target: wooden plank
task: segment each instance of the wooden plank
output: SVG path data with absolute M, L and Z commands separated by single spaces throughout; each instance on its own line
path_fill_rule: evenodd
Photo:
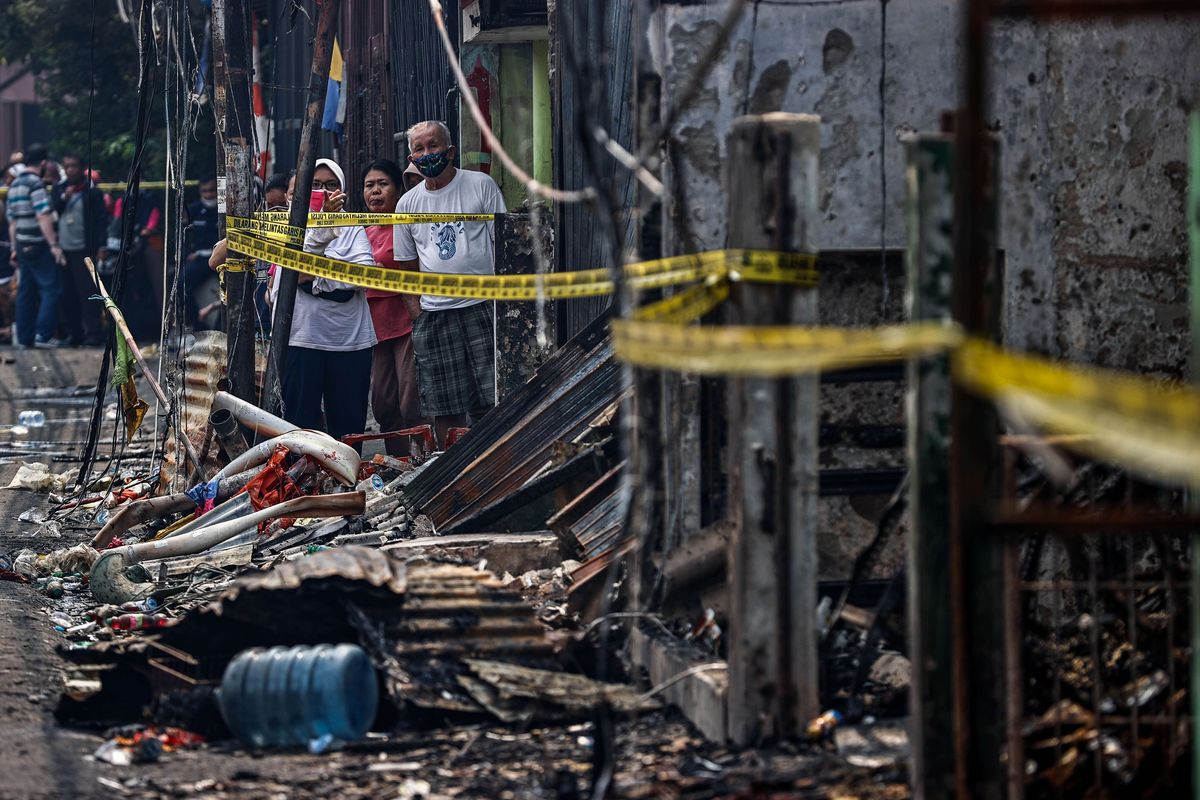
M 729 549 L 730 614 L 729 631 L 729 736 L 743 746 L 767 738 L 802 737 L 805 723 L 819 712 L 817 659 L 816 600 L 819 376 L 789 379 L 747 379 L 730 382 L 730 420 L 741 420 L 731 427 L 731 452 L 734 463 L 732 508 L 736 523 Z M 816 116 L 776 113 L 737 118 L 727 141 L 727 162 L 738 166 L 728 172 L 729 247 L 806 252 L 816 249 L 812 234 L 819 220 L 817 197 L 820 124 Z M 817 324 L 817 290 L 737 283 L 733 292 L 735 324 Z

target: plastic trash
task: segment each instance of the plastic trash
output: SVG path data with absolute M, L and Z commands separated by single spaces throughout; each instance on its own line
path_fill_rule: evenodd
M 152 726 L 143 728 L 135 725 L 110 730 L 108 734 L 110 738 L 94 751 L 93 756 L 96 760 L 119 766 L 143 763 L 153 763 L 160 760 L 164 752 L 171 752 L 178 749 L 196 746 L 204 742 L 203 737 L 182 729 L 171 727 L 160 729 Z
M 42 411 L 36 410 L 25 410 L 18 413 L 18 424 L 31 428 L 43 427 L 47 421 L 45 415 Z
M 123 603 L 120 607 L 121 611 L 127 613 L 149 613 L 155 611 L 158 607 L 158 603 L 154 598 L 150 597 L 143 600 L 133 601 Z
M 11 489 L 26 489 L 38 492 L 61 492 L 73 475 L 52 473 L 47 465 L 42 462 L 27 462 L 20 465 L 16 474 L 6 488 Z
M 830 710 L 823 713 L 809 722 L 806 729 L 807 738 L 812 742 L 827 742 L 832 740 L 836 729 L 842 721 L 843 717 L 838 711 Z
M 108 621 L 108 625 L 114 630 L 132 631 L 137 630 L 147 630 L 156 628 L 167 627 L 171 621 L 165 616 L 156 614 L 130 613 L 124 613 Z
M 241 652 L 226 668 L 218 694 L 218 703 L 224 720 L 241 741 L 253 747 L 300 747 L 315 742 L 322 752 L 333 741 L 354 741 L 366 734 L 375 718 L 378 700 L 378 682 L 374 668 L 364 649 L 352 644 L 258 648 Z
M 32 579 L 38 577 L 38 555 L 33 551 L 29 549 L 23 549 L 18 553 L 16 558 L 13 563 L 13 570 L 18 573 L 28 578 Z

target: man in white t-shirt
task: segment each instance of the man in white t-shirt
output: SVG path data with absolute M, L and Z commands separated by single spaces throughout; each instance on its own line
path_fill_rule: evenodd
M 438 442 L 444 447 L 448 428 L 465 427 L 495 405 L 494 301 L 422 295 L 419 312 L 413 323 L 413 344 L 417 366 L 418 388 L 424 415 L 433 419 Z M 498 185 L 485 173 L 455 169 L 453 162 L 456 150 L 445 122 L 432 120 L 418 123 L 407 131 L 410 159 L 426 179 L 401 197 L 395 210 L 400 213 L 432 213 L 501 214 L 507 211 Z M 421 272 L 463 274 L 495 274 L 494 222 L 456 222 L 394 226 L 394 254 L 402 269 L 419 266 Z

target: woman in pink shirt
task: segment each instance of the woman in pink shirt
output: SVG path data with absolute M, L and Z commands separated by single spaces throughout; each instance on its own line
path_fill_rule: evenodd
M 367 298 L 378 342 L 373 351 L 371 389 L 373 413 L 382 431 L 397 430 L 427 423 L 421 414 L 412 337 L 412 321 L 420 313 L 419 296 L 368 289 Z M 363 174 L 363 198 L 369 212 L 393 213 L 399 198 L 407 189 L 401 167 L 391 160 L 381 159 L 368 164 Z M 391 226 L 368 226 L 366 230 L 376 263 L 387 268 L 400 268 L 393 256 L 393 231 Z M 404 440 L 386 440 L 386 451 L 392 455 L 407 455 Z

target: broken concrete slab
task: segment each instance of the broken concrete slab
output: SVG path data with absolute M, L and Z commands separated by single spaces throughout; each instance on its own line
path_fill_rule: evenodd
M 710 742 L 724 742 L 728 740 L 727 702 L 728 676 L 726 671 L 714 669 L 691 674 L 663 690 L 662 697 L 681 710 L 688 719 Z M 656 686 L 676 677 L 697 666 L 716 661 L 712 656 L 705 657 L 694 647 L 682 642 L 675 645 L 650 636 L 635 627 L 630 632 L 629 642 L 632 660 L 647 670 L 651 682 Z

